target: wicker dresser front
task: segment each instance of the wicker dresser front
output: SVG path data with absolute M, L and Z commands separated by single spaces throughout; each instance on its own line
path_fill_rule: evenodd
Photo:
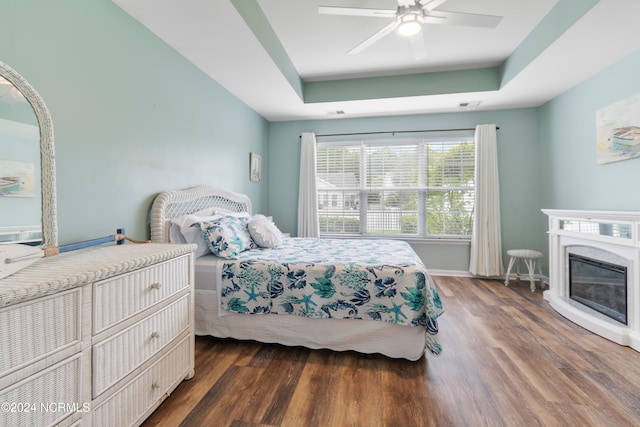
M 96 425 L 117 426 L 140 425 L 181 381 L 194 375 L 193 287 L 193 245 L 147 244 L 125 244 L 84 249 L 44 259 L 21 271 L 0 281 L 0 402 L 0 426 Z

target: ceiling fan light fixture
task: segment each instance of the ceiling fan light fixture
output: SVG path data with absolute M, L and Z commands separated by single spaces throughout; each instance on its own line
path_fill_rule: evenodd
M 398 34 L 405 37 L 409 37 L 417 34 L 421 31 L 424 20 L 421 14 L 413 12 L 409 12 L 399 17 L 399 23 L 397 29 Z

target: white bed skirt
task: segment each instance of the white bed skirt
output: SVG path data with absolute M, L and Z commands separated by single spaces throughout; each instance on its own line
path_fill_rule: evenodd
M 196 335 L 238 339 L 281 344 L 288 346 L 302 346 L 314 349 L 328 349 L 336 351 L 344 351 L 351 350 L 367 354 L 378 353 L 394 358 L 402 358 L 416 361 L 424 355 L 426 339 L 424 327 L 414 327 L 376 321 L 347 319 L 314 319 L 291 315 L 246 315 L 229 313 L 219 317 L 218 310 L 217 292 L 212 290 L 195 289 L 195 331 Z

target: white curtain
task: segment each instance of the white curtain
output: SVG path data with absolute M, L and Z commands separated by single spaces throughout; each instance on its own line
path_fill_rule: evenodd
M 475 212 L 472 235 L 469 272 L 474 275 L 490 277 L 503 275 L 504 269 L 502 259 L 500 210 L 496 128 L 495 124 L 477 125 L 475 132 L 476 157 L 475 164 Z
M 319 237 L 319 225 L 316 180 L 316 138 L 314 133 L 302 133 L 301 138 L 301 148 L 298 207 L 298 220 L 297 237 Z

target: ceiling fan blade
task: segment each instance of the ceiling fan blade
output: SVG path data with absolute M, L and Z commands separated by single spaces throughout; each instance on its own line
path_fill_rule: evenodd
M 380 9 L 357 8 L 324 6 L 319 6 L 317 11 L 321 14 L 352 16 L 377 17 L 386 18 L 392 18 L 396 16 L 396 10 Z
M 430 11 L 437 8 L 438 7 L 447 1 L 448 0 L 420 0 L 419 2 L 422 8 L 426 11 Z
M 395 20 L 386 26 L 361 43 L 356 46 L 347 53 L 351 54 L 357 54 L 395 30 L 398 24 L 399 23 Z
M 427 58 L 428 53 L 424 36 L 424 31 L 421 32 L 413 36 L 409 37 L 415 60 L 421 60 Z
M 442 11 L 431 11 L 425 14 L 424 21 L 425 23 L 436 24 L 447 24 L 487 28 L 495 28 L 502 19 L 502 16 L 489 15 Z

